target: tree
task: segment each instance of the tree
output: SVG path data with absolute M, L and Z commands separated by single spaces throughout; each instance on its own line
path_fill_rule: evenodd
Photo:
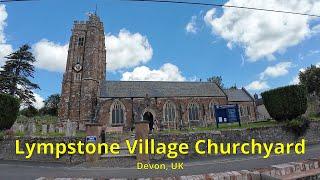
M 300 82 L 303 85 L 307 88 L 307 92 L 310 94 L 314 94 L 315 93 L 319 98 L 320 96 L 320 67 L 319 67 L 312 65 L 311 66 L 307 68 L 304 72 L 300 72 L 299 76 Z
M 0 130 L 3 130 L 10 129 L 16 120 L 17 118 L 20 106 L 20 103 L 18 99 L 13 96 L 5 94 L 1 94 L 0 92 Z
M 306 112 L 307 108 L 307 101 L 306 90 L 304 86 L 300 85 L 290 85 L 292 86 L 287 86 L 274 89 L 266 91 L 261 94 L 263 99 L 264 104 L 267 110 L 271 117 L 278 121 L 284 121 L 288 120 L 290 121 L 300 116 Z
M 58 94 L 54 94 L 50 96 L 44 101 L 45 103 L 44 107 L 40 109 L 41 116 L 42 115 L 48 115 L 57 116 L 58 114 L 58 107 L 60 100 L 60 95 Z
M 39 115 L 39 111 L 34 107 L 31 105 L 26 108 L 20 111 L 20 114 L 30 118 L 30 117 L 34 117 L 38 115 Z
M 224 85 L 222 81 L 222 77 L 220 76 L 214 76 L 207 78 L 208 83 L 209 82 L 213 82 L 220 86 L 222 88 L 224 88 Z
M 37 84 L 31 82 L 28 78 L 33 78 L 34 68 L 33 63 L 36 61 L 30 50 L 31 49 L 29 45 L 23 45 L 15 52 L 5 57 L 7 59 L 3 68 L 0 72 L 0 92 L 3 93 L 18 97 L 25 104 L 30 106 L 34 101 L 35 103 L 35 98 L 32 90 L 36 89 L 40 89 Z
M 236 84 L 235 84 L 228 89 L 234 89 L 234 90 L 238 89 Z

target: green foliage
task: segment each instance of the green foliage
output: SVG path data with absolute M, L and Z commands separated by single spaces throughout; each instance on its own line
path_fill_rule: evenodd
M 32 106 L 30 106 L 20 111 L 20 115 L 22 115 L 28 117 L 28 118 L 37 116 L 39 115 L 39 111 L 34 107 Z
M 16 120 L 17 118 L 20 106 L 20 103 L 18 99 L 10 95 L 4 94 L 0 94 L 0 130 L 3 130 L 10 129 Z
M 223 81 L 221 76 L 214 76 L 207 78 L 208 83 L 209 82 L 213 82 L 220 86 L 221 88 L 225 88 L 224 87 Z
M 235 84 L 228 89 L 232 89 L 230 90 L 234 89 L 234 90 L 238 89 L 237 85 Z
M 307 68 L 304 72 L 300 72 L 299 76 L 300 82 L 303 85 L 307 88 L 308 93 L 312 94 L 314 93 L 318 96 L 320 97 L 320 67 L 319 67 L 312 65 L 311 66 Z
M 288 131 L 292 132 L 296 137 L 297 138 L 303 136 L 306 132 L 309 127 L 310 122 L 306 119 L 302 118 L 297 118 L 299 119 L 290 120 L 292 121 L 287 121 L 285 127 Z
M 25 135 L 25 133 L 23 132 L 17 131 L 17 133 L 16 131 L 14 135 L 18 137 L 24 137 Z
M 37 84 L 33 83 L 29 80 L 30 77 L 33 78 L 34 68 L 33 64 L 36 60 L 30 51 L 31 47 L 28 45 L 24 45 L 16 51 L 6 57 L 5 58 L 7 59 L 3 68 L 0 72 L 0 92 L 3 93 L 18 97 L 24 104 L 30 105 L 35 102 L 35 98 L 32 90 L 40 88 Z
M 264 104 L 271 117 L 278 121 L 283 121 L 295 119 L 305 113 L 307 109 L 307 103 L 306 90 L 304 86 L 298 85 L 290 85 L 292 86 L 288 86 L 282 87 L 264 92 L 261 94 L 264 102 Z
M 0 131 L 0 140 L 4 138 L 4 131 Z
M 58 122 L 58 117 L 54 116 L 47 115 L 43 116 L 36 116 L 31 118 L 36 122 L 40 124 L 44 123 L 49 124 L 54 124 Z M 21 116 L 18 116 L 17 121 L 19 123 L 26 123 L 30 121 L 31 120 L 30 118 L 23 115 L 19 115 Z
M 60 100 L 60 95 L 58 94 L 54 94 L 50 96 L 44 101 L 45 103 L 44 107 L 39 110 L 41 115 L 45 115 L 58 116 L 58 107 Z

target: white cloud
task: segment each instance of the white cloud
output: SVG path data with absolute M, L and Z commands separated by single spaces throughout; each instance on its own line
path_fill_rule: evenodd
M 143 64 L 147 62 L 152 58 L 153 54 L 153 50 L 146 36 L 143 36 L 139 33 L 132 34 L 125 29 L 121 29 L 118 36 L 111 35 L 107 35 L 105 41 L 106 41 L 107 57 L 107 70 L 112 71 L 121 69 L 134 67 Z
M 274 53 L 282 53 L 289 47 L 296 45 L 309 36 L 313 34 L 312 31 L 316 31 L 318 27 L 310 27 L 310 23 L 314 18 L 306 16 L 288 14 L 271 12 L 267 12 L 250 10 L 231 8 L 223 8 L 223 13 L 221 17 L 216 17 L 215 9 L 208 10 L 203 20 L 211 27 L 213 32 L 228 41 L 228 43 L 237 44 L 244 47 L 246 55 L 248 56 L 250 61 L 255 61 L 261 58 L 265 57 L 269 59 L 274 59 Z M 271 0 L 267 3 L 263 0 L 229 0 L 225 5 L 232 5 L 252 7 L 257 8 L 274 9 L 286 11 L 291 11 L 305 13 L 317 14 L 320 10 L 320 0 L 291 0 L 287 1 Z
M 132 72 L 127 72 L 123 73 L 121 81 L 185 81 L 186 79 L 182 74 L 177 66 L 174 65 L 169 63 L 166 63 L 158 69 L 151 69 L 145 66 L 136 67 Z
M 304 72 L 305 70 L 305 68 L 301 68 L 300 70 L 299 68 L 299 72 L 298 75 L 293 78 L 290 83 L 291 84 L 299 84 L 300 82 L 299 78 L 299 74 L 300 72 Z
M 288 69 L 292 67 L 292 63 L 290 62 L 283 62 L 279 63 L 274 66 L 270 66 L 265 69 L 265 71 L 260 74 L 260 79 L 264 79 L 268 77 L 272 77 L 273 78 L 281 76 L 288 74 Z
M 196 34 L 198 29 L 197 30 L 196 24 L 197 16 L 192 16 L 191 19 L 186 26 L 185 29 L 188 33 L 191 33 Z
M 106 48 L 107 52 L 106 55 L 107 71 L 114 71 L 126 68 L 134 67 L 147 62 L 152 58 L 153 54 L 153 50 L 146 37 L 138 33 L 133 34 L 126 30 L 122 29 L 117 36 L 111 35 L 107 35 L 105 38 Z M 68 43 L 64 45 L 59 44 L 48 40 L 44 39 L 33 45 L 33 50 L 36 60 L 35 67 L 51 71 L 64 72 L 66 64 L 68 53 Z
M 0 4 L 0 66 L 4 65 L 5 59 L 4 61 L 4 57 L 10 54 L 13 50 L 12 46 L 6 43 L 6 37 L 4 31 L 4 30 L 6 26 L 6 22 L 8 15 L 7 11 L 6 13 L 6 9 L 5 5 Z
M 320 62 L 316 64 L 316 67 L 319 67 L 320 69 Z
M 62 45 L 49 41 L 45 39 L 42 39 L 42 40 L 33 45 L 33 49 L 34 55 L 37 61 L 35 62 L 35 66 L 38 68 L 45 69 L 50 71 L 54 71 L 63 72 L 65 69 L 67 58 L 68 48 L 69 44 Z
M 264 90 L 270 88 L 266 81 L 254 81 L 252 82 L 244 88 L 248 89 L 246 90 L 257 91 Z
M 31 104 L 37 109 L 42 109 L 40 108 L 44 107 L 44 98 L 42 98 L 39 94 L 35 93 L 34 92 L 34 96 L 36 101 L 33 103 Z

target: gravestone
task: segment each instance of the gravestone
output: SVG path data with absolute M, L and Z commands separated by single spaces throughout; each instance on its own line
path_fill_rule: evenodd
M 66 136 L 69 137 L 77 135 L 76 134 L 76 123 L 72 122 L 68 120 L 66 124 Z
M 50 124 L 49 127 L 49 133 L 54 133 L 55 131 L 55 126 L 52 124 Z
M 42 133 L 43 135 L 47 134 L 47 126 L 48 125 L 44 124 L 42 126 Z
M 11 129 L 12 129 L 13 132 L 15 132 L 19 131 L 19 125 L 21 124 L 17 123 L 14 123 L 14 124 Z
M 78 123 L 74 122 L 72 124 L 72 136 L 76 136 L 77 124 Z
M 34 122 L 29 122 L 27 125 L 27 135 L 31 136 L 33 134 L 36 132 L 36 126 Z
M 58 133 L 64 133 L 63 129 L 64 128 L 60 126 L 59 128 L 58 126 Z
M 19 124 L 18 127 L 18 131 L 20 132 L 24 132 L 25 131 L 25 127 L 24 124 Z

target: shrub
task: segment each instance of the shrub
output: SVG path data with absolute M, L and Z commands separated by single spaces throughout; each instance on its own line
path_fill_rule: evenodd
M 286 127 L 288 131 L 292 132 L 296 137 L 297 138 L 303 136 L 306 132 L 309 127 L 310 122 L 309 121 L 309 120 L 302 118 L 297 118 L 299 119 L 295 119 L 287 122 L 285 126 Z
M 0 130 L 3 130 L 10 129 L 14 123 L 16 121 L 20 106 L 20 103 L 18 99 L 10 95 L 4 94 L 0 94 Z
M 295 119 L 305 113 L 307 109 L 307 101 L 306 90 L 304 86 L 298 85 L 289 85 L 291 86 L 286 86 L 264 92 L 261 94 L 264 102 L 264 104 L 271 117 L 278 121 L 283 121 Z

